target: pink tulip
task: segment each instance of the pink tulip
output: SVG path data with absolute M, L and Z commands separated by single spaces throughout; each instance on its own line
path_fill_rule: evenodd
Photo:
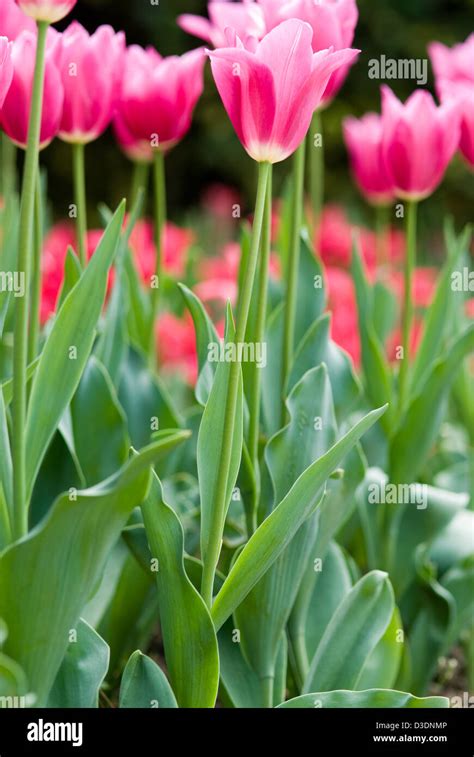
M 194 242 L 194 233 L 189 229 L 179 227 L 168 221 L 163 228 L 162 251 L 163 255 L 162 264 L 165 272 L 176 277 L 180 277 L 184 275 L 188 253 L 191 246 Z M 129 240 L 129 246 L 135 261 L 138 271 L 145 286 L 149 288 L 151 279 L 155 275 L 156 255 L 155 237 L 153 222 L 143 219 L 136 223 Z
M 8 37 L 10 40 L 14 40 L 24 29 L 35 33 L 36 27 L 35 22 L 29 17 L 22 12 L 14 0 L 1 0 L 0 5 L 0 35 Z
M 449 48 L 438 42 L 431 43 L 428 48 L 436 78 L 436 90 L 442 102 L 453 102 L 457 104 L 461 125 L 459 148 L 470 165 L 474 167 L 474 32 L 462 43 Z
M 64 18 L 72 9 L 78 0 L 16 0 L 17 4 L 26 15 L 38 21 L 45 21 L 49 23 L 54 23 Z
M 144 49 L 134 45 L 127 49 L 125 56 L 125 65 L 118 107 L 118 118 L 137 145 L 143 144 L 143 148 L 152 148 L 167 151 L 179 142 L 190 128 L 193 111 L 203 89 L 203 70 L 205 59 L 202 49 L 194 50 L 183 55 L 164 58 L 153 48 Z
M 252 1 L 233 3 L 220 0 L 212 0 L 208 5 L 209 20 L 197 15 L 185 14 L 178 17 L 178 25 L 185 31 L 211 44 L 216 48 L 226 46 L 227 42 L 225 32 L 227 27 L 233 28 L 239 37 L 243 39 L 250 37 L 261 39 L 266 31 L 264 16 L 262 8 Z
M 437 107 L 432 97 L 427 91 L 416 90 L 403 105 L 385 84 L 382 88 L 382 115 L 384 123 L 384 131 L 382 149 L 387 171 L 393 183 L 396 195 L 401 198 L 411 200 L 420 200 L 432 194 L 440 183 L 447 167 L 459 143 L 459 118 L 456 103 L 447 103 Z
M 208 52 L 215 81 L 227 113 L 242 144 L 251 157 L 258 161 L 280 162 L 293 153 L 305 137 L 313 114 L 320 102 L 331 74 L 339 68 L 348 64 L 358 54 L 355 50 L 323 51 L 314 54 L 311 47 L 312 29 L 308 24 L 292 18 L 276 27 L 250 49 L 245 49 L 240 39 L 235 36 L 235 46 Z
M 129 130 L 121 114 L 116 112 L 113 122 L 113 126 L 116 139 L 122 151 L 131 161 L 143 163 L 149 163 L 153 162 L 153 150 L 149 142 L 141 140 L 137 140 Z
M 435 75 L 437 86 L 440 81 L 447 80 L 453 82 L 463 82 L 466 84 L 474 84 L 474 32 L 465 41 L 450 48 L 438 42 L 432 42 L 428 47 L 428 49 Z
M 382 157 L 383 122 L 381 117 L 374 113 L 368 113 L 359 120 L 351 117 L 345 119 L 343 126 L 344 138 L 349 152 L 352 170 L 356 181 L 361 191 L 371 203 L 377 205 L 390 203 L 394 198 L 393 187 Z
M 33 78 L 35 65 L 36 47 L 36 35 L 24 30 L 12 44 L 13 79 L 2 108 L 1 119 L 1 126 L 13 142 L 21 147 L 26 148 Z M 60 74 L 54 62 L 51 45 L 46 52 L 43 103 L 40 138 L 40 150 L 48 145 L 58 132 L 62 113 L 64 94 Z
M 11 51 L 12 43 L 7 40 L 7 38 L 2 36 L 0 39 L 0 108 L 2 106 L 12 82 L 13 74 L 13 65 L 11 57 Z
M 355 0 L 295 0 L 257 0 L 264 12 L 267 29 L 271 29 L 282 21 L 287 19 L 296 18 L 309 23 L 313 31 L 312 48 L 314 53 L 331 47 L 335 50 L 341 50 L 351 47 L 358 19 L 358 10 Z M 338 92 L 345 80 L 351 65 L 355 61 L 355 57 L 333 72 L 328 82 L 321 100 L 322 107 L 326 106 Z
M 75 20 L 55 41 L 53 45 L 55 61 L 61 75 L 65 96 L 59 135 L 64 141 L 85 144 L 98 138 L 105 130 L 111 121 L 118 97 L 119 83 L 122 72 L 122 64 L 125 47 L 125 35 L 121 32 L 116 34 L 110 26 L 101 26 L 91 35 Z
M 163 313 L 159 318 L 156 325 L 157 349 L 160 359 L 160 363 L 165 373 L 181 373 L 189 384 L 193 385 L 197 379 L 198 371 L 197 352 L 195 334 L 192 318 L 187 312 L 181 319 L 170 313 Z

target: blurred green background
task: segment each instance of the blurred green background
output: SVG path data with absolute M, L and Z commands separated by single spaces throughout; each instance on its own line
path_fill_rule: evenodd
M 360 15 L 354 45 L 363 51 L 339 95 L 323 116 L 326 153 L 326 200 L 346 204 L 353 218 L 371 223 L 371 215 L 354 186 L 348 171 L 347 155 L 341 134 L 341 119 L 348 114 L 362 115 L 366 110 L 380 110 L 379 90 L 381 82 L 368 78 L 368 61 L 383 54 L 395 58 L 427 58 L 426 45 L 433 39 L 450 45 L 464 40 L 471 31 L 474 14 L 474 0 L 358 0 Z M 178 221 L 199 202 L 203 189 L 211 182 L 224 182 L 241 190 L 246 211 L 251 208 L 254 185 L 254 167 L 237 140 L 221 104 L 207 65 L 205 92 L 196 110 L 192 130 L 184 141 L 172 151 L 167 160 L 169 211 L 171 218 Z M 91 31 L 104 22 L 126 32 L 128 43 L 152 44 L 164 55 L 181 53 L 201 43 L 178 29 L 175 20 L 179 13 L 188 12 L 205 15 L 207 3 L 203 0 L 160 0 L 157 6 L 153 0 L 79 0 L 72 15 Z M 446 213 L 453 215 L 458 226 L 471 220 L 474 201 L 474 184 L 471 173 L 458 156 L 449 169 L 445 182 L 430 200 L 421 204 L 421 235 L 433 249 L 424 251 L 431 257 L 438 257 L 442 252 L 429 232 L 440 227 L 440 219 Z M 99 223 L 95 205 L 102 200 L 113 206 L 128 191 L 131 175 L 130 165 L 116 147 L 112 133 L 108 133 L 87 148 L 87 177 L 91 224 Z M 56 141 L 43 153 L 42 160 L 49 172 L 49 191 L 53 204 L 54 218 L 65 218 L 71 195 L 70 153 L 67 145 Z M 405 99 L 417 85 L 411 80 L 387 81 L 399 97 Z M 288 163 L 277 166 L 276 177 L 277 192 L 288 171 Z M 433 76 L 429 65 L 428 87 L 433 91 Z

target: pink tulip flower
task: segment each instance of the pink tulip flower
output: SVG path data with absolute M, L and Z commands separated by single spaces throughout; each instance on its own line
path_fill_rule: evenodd
M 49 23 L 55 23 L 68 15 L 75 5 L 78 0 L 16 0 L 17 4 L 26 15 L 31 17 L 36 21 L 45 21 Z
M 181 319 L 170 313 L 163 313 L 157 321 L 156 327 L 157 349 L 160 359 L 160 363 L 165 373 L 171 374 L 178 373 L 184 377 L 188 384 L 192 385 L 196 382 L 198 374 L 198 367 L 196 343 L 194 325 L 191 317 L 187 312 Z
M 125 64 L 118 106 L 118 116 L 130 137 L 135 140 L 136 146 L 143 142 L 143 149 L 150 148 L 167 151 L 177 144 L 185 135 L 190 128 L 193 111 L 203 89 L 203 70 L 205 58 L 202 48 L 181 55 L 163 58 L 154 48 L 143 49 L 135 45 L 127 49 L 125 56 Z
M 266 31 L 263 9 L 252 0 L 245 2 L 233 3 L 220 0 L 212 0 L 208 5 L 209 20 L 193 14 L 184 14 L 178 17 L 178 24 L 184 31 L 205 41 L 216 48 L 227 46 L 227 41 L 225 31 L 227 27 L 233 28 L 241 39 L 246 39 L 251 36 L 261 40 Z
M 129 130 L 121 114 L 117 112 L 114 117 L 113 122 L 113 126 L 115 137 L 120 148 L 125 155 L 133 162 L 146 163 L 153 163 L 153 150 L 149 142 L 136 139 Z
M 296 18 L 309 23 L 313 31 L 312 47 L 314 53 L 331 47 L 335 50 L 341 50 L 351 47 L 358 19 L 358 10 L 355 0 L 295 0 L 256 0 L 263 10 L 267 29 L 271 29 L 278 24 L 287 19 Z M 328 82 L 321 100 L 321 107 L 326 107 L 338 92 L 343 84 L 351 66 L 355 61 L 355 57 L 350 61 L 333 72 Z
M 207 52 L 210 58 L 213 75 L 224 106 L 239 138 L 249 155 L 257 161 L 280 162 L 293 153 L 305 137 L 313 114 L 320 102 L 331 74 L 342 66 L 348 65 L 358 53 L 354 50 L 324 51 L 313 53 L 311 43 L 313 33 L 310 25 L 292 18 L 276 27 L 250 49 L 246 49 L 239 38 L 235 36 L 235 46 Z
M 117 103 L 125 46 L 125 37 L 123 32 L 116 34 L 111 26 L 101 26 L 91 35 L 75 20 L 62 34 L 57 37 L 53 45 L 55 62 L 60 72 L 64 90 L 64 103 L 59 135 L 62 140 L 72 143 L 86 144 L 98 138 L 110 124 Z
M 27 30 L 32 32 L 36 32 L 36 26 L 34 21 L 23 13 L 18 6 L 15 0 L 1 0 L 0 5 L 0 35 L 8 37 L 9 40 L 14 40 L 22 31 Z
M 436 90 L 442 102 L 453 102 L 457 104 L 461 122 L 460 139 L 459 148 L 470 165 L 474 167 L 474 32 L 462 43 L 449 48 L 438 42 L 431 43 L 428 48 L 436 78 Z
M 382 149 L 387 171 L 394 186 L 396 195 L 403 199 L 419 201 L 432 194 L 440 183 L 447 167 L 459 143 L 459 117 L 456 103 L 447 103 L 437 107 L 429 92 L 416 89 L 404 104 L 400 102 L 390 89 L 385 84 L 382 88 L 382 115 L 384 123 L 384 131 Z
M 0 39 L 0 108 L 2 106 L 12 82 L 13 74 L 13 65 L 11 57 L 11 49 L 12 45 L 7 38 L 2 36 Z
M 383 122 L 381 117 L 374 113 L 368 113 L 359 120 L 352 117 L 345 119 L 343 126 L 344 137 L 349 154 L 353 173 L 360 190 L 366 197 L 369 202 L 375 205 L 383 205 L 391 203 L 394 198 L 393 187 L 391 180 L 386 170 L 382 155 Z
M 27 142 L 29 117 L 36 51 L 36 35 L 24 30 L 12 44 L 13 79 L 2 108 L 1 119 L 1 126 L 13 142 L 24 149 Z M 46 53 L 42 117 L 40 135 L 40 149 L 46 147 L 58 133 L 62 113 L 64 94 L 60 74 L 55 64 L 51 46 L 48 46 Z

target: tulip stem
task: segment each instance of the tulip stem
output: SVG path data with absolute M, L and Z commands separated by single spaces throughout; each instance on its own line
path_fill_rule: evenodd
M 32 274 L 30 317 L 30 326 L 28 342 L 28 363 L 32 362 L 37 357 L 38 345 L 40 314 L 41 292 L 41 268 L 43 237 L 43 219 L 41 178 L 39 166 L 38 167 L 36 178 L 35 204 L 34 217 L 34 250 Z
M 147 163 L 139 161 L 134 162 L 130 203 L 130 208 L 134 207 L 138 198 L 138 193 L 142 188 L 145 193 L 148 185 L 149 167 Z
M 292 215 L 292 223 L 290 245 L 286 276 L 288 280 L 285 303 L 285 311 L 281 375 L 281 425 L 285 424 L 286 414 L 286 408 L 285 404 L 287 385 L 293 357 L 295 330 L 297 288 L 300 253 L 300 235 L 303 211 L 304 179 L 305 151 L 305 144 L 303 140 L 293 157 Z
M 405 260 L 404 283 L 404 298 L 402 318 L 403 352 L 403 358 L 401 362 L 399 376 L 399 404 L 400 414 L 404 411 L 405 407 L 407 388 L 409 376 L 410 345 L 414 308 L 413 304 L 412 289 L 413 274 L 416 266 L 417 209 L 417 201 L 409 201 L 407 205 L 407 210 L 405 218 L 406 237 L 407 251 Z
M 216 463 L 219 467 L 213 511 L 213 521 L 207 548 L 202 556 L 203 566 L 201 593 L 208 607 L 212 607 L 214 579 L 220 553 L 227 506 L 227 491 L 237 406 L 239 382 L 241 371 L 240 350 L 235 349 L 236 357 L 230 365 L 224 421 L 224 427 L 220 458 Z M 236 346 L 243 343 L 245 338 L 251 301 L 258 261 L 270 166 L 267 162 L 259 163 L 257 192 L 250 250 L 242 285 L 235 339 Z
M 254 333 L 250 335 L 255 345 L 262 344 L 265 337 L 265 326 L 268 296 L 268 273 L 270 256 L 271 238 L 272 204 L 272 166 L 270 165 L 268 176 L 261 242 L 261 251 L 258 274 L 256 282 L 256 316 Z M 258 448 L 261 393 L 261 369 L 255 362 L 250 366 L 248 386 L 249 426 L 249 453 L 256 472 L 258 467 Z
M 324 199 L 324 157 L 323 124 L 322 117 L 319 111 L 314 112 L 308 137 L 309 159 L 309 184 L 311 207 L 310 221 L 312 226 L 312 239 L 316 240 L 316 233 L 319 223 L 322 211 Z
M 163 232 L 166 220 L 166 190 L 165 173 L 164 154 L 160 151 L 156 151 L 154 155 L 153 171 L 154 179 L 154 223 L 155 245 L 155 266 L 154 281 L 152 282 L 151 297 L 152 312 L 150 340 L 150 357 L 153 361 L 158 357 L 155 336 L 155 323 L 158 315 L 160 295 L 162 268 L 163 240 Z
M 76 213 L 76 229 L 77 243 L 79 255 L 78 255 L 82 268 L 85 269 L 87 262 L 87 257 L 86 250 L 87 244 L 86 240 L 87 236 L 87 208 L 86 199 L 85 176 L 84 145 L 77 143 L 72 145 L 73 155 L 73 167 Z
M 375 208 L 375 221 L 376 243 L 376 260 L 377 272 L 380 273 L 380 269 L 385 267 L 388 262 L 388 244 L 389 210 L 389 206 L 385 205 L 377 205 Z
M 33 239 L 33 222 L 35 198 L 36 175 L 38 168 L 38 160 L 44 81 L 46 38 L 49 24 L 45 22 L 38 22 L 36 57 L 29 121 L 27 146 L 23 172 L 22 192 L 19 223 L 18 272 L 24 276 L 24 296 L 16 299 L 14 331 L 13 364 L 13 390 L 12 413 L 13 435 L 12 451 L 13 465 L 13 497 L 14 505 L 12 534 L 14 539 L 21 538 L 28 531 L 28 504 L 26 496 L 26 442 L 25 433 L 27 402 L 27 378 L 28 328 L 30 280 Z

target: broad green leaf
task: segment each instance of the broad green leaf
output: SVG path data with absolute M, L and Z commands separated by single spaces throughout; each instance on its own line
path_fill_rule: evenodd
M 359 331 L 361 340 L 362 362 L 366 392 L 371 403 L 378 405 L 385 402 L 392 403 L 392 379 L 390 369 L 382 346 L 377 336 L 374 325 L 373 296 L 366 278 L 360 254 L 355 244 L 352 259 L 352 272 L 356 294 L 359 322 Z M 393 418 L 393 407 L 391 407 L 381 422 L 386 433 L 390 434 Z
M 137 650 L 131 655 L 123 673 L 120 690 L 119 708 L 177 708 L 176 699 L 164 673 L 156 663 L 149 657 Z
M 220 630 L 218 636 L 221 682 L 227 696 L 235 708 L 259 708 L 261 704 L 261 695 L 259 678 L 242 654 L 241 648 L 233 621 L 229 619 Z
M 282 552 L 302 524 L 315 510 L 324 494 L 324 488 L 328 478 L 364 433 L 369 428 L 379 419 L 385 410 L 385 406 L 373 411 L 362 419 L 324 455 L 312 464 L 298 479 L 285 497 L 254 533 L 238 557 L 213 605 L 212 614 L 216 628 L 220 627 Z
M 109 661 L 109 649 L 107 644 L 90 625 L 81 618 L 74 632 L 77 636 L 70 642 L 49 695 L 47 704 L 48 708 L 94 708 L 98 707 L 99 690 L 107 673 Z
M 13 496 L 13 475 L 11 454 L 6 409 L 1 388 L 0 389 L 0 448 L 1 452 L 0 457 L 0 550 L 9 543 L 11 535 L 11 529 L 10 518 L 12 514 Z
M 120 271 L 112 292 L 105 317 L 104 326 L 95 350 L 96 355 L 107 370 L 114 385 L 119 386 L 122 365 L 127 351 L 127 316 L 129 309 L 127 280 L 124 272 Z
M 359 691 L 372 688 L 383 688 L 390 689 L 395 685 L 401 664 L 404 644 L 404 633 L 400 613 L 397 607 L 395 607 L 390 621 L 385 632 L 366 661 L 363 670 L 356 687 Z
M 197 463 L 201 505 L 201 557 L 205 561 L 211 533 L 215 520 L 215 514 L 217 490 L 224 435 L 228 391 L 232 362 L 221 361 L 218 365 L 210 394 L 202 418 L 198 436 Z M 228 508 L 239 470 L 243 443 L 243 396 L 242 375 L 239 367 L 236 410 L 231 441 L 231 451 L 230 466 L 226 489 L 226 508 Z M 227 313 L 225 346 L 234 344 L 235 336 L 232 315 L 229 309 Z M 220 525 L 223 530 L 224 522 Z
M 314 515 L 303 524 L 285 549 L 235 611 L 236 626 L 241 630 L 243 653 L 261 680 L 274 679 L 278 651 L 283 633 L 304 573 L 310 561 L 310 552 L 316 535 L 317 521 Z M 266 459 L 275 492 L 275 502 L 281 502 L 300 475 L 334 443 L 336 432 L 331 390 L 326 367 L 323 365 L 308 372 L 293 390 L 287 401 L 290 423 L 270 440 L 266 449 Z
M 390 453 L 391 480 L 395 482 L 413 482 L 423 467 L 424 463 L 437 434 L 445 413 L 449 392 L 457 372 L 465 356 L 474 349 L 474 323 L 452 344 L 446 356 L 439 359 L 434 363 L 419 392 L 412 399 L 392 441 Z
M 430 558 L 438 567 L 439 573 L 442 574 L 452 567 L 472 554 L 474 549 L 474 511 L 465 509 L 458 511 L 434 541 L 430 550 Z
M 357 582 L 338 607 L 327 627 L 312 660 L 302 693 L 308 693 L 314 690 L 329 691 L 342 687 L 354 690 L 368 658 L 383 635 L 390 621 L 394 608 L 393 590 L 386 574 L 380 571 L 372 571 Z
M 127 416 L 129 433 L 134 447 L 139 448 L 149 443 L 153 430 L 157 424 L 159 429 L 175 428 L 182 425 L 181 420 L 167 392 L 159 378 L 152 375 L 143 353 L 131 347 L 125 360 L 122 365 L 121 378 L 118 394 L 119 400 Z
M 374 689 L 365 691 L 338 691 L 311 693 L 287 701 L 280 705 L 279 708 L 355 708 L 359 709 L 376 708 L 449 708 L 449 698 L 438 696 L 419 698 L 404 692 L 381 689 Z
M 20 666 L 13 660 L 0 652 L 0 695 L 2 703 L 2 708 L 25 707 L 34 703 L 34 697 L 28 694 L 28 683 L 24 672 Z
M 208 360 L 209 349 L 209 345 L 213 343 L 218 344 L 220 340 L 214 326 L 203 305 L 197 296 L 183 284 L 178 284 L 179 288 L 181 292 L 187 307 L 193 319 L 195 329 L 199 374 L 196 389 L 196 398 L 201 405 L 206 406 L 212 386 L 215 373 L 216 366 Z
M 151 488 L 141 507 L 148 540 L 153 558 L 159 562 L 156 574 L 160 621 L 165 651 L 165 657 L 173 690 L 180 707 L 214 707 L 218 689 L 219 669 L 217 638 L 209 613 L 203 600 L 188 578 L 183 564 L 183 530 L 177 515 L 163 500 L 161 483 L 154 473 Z
M 67 250 L 64 266 L 64 276 L 59 296 L 56 305 L 56 309 L 58 313 L 67 296 L 78 282 L 82 274 L 82 270 L 80 262 L 72 247 L 69 246 Z
M 13 379 L 11 378 L 5 381 L 1 386 L 2 391 L 5 405 L 7 407 L 9 406 L 12 400 L 13 396 Z M 27 373 L 26 373 L 28 382 L 30 382 L 35 373 L 39 363 L 40 359 L 39 356 L 27 366 Z
M 28 451 L 26 463 L 26 479 L 27 501 L 30 501 L 34 481 L 47 448 L 64 412 L 75 392 L 92 348 L 96 326 L 100 316 L 105 297 L 108 272 L 114 258 L 124 214 L 123 202 L 115 214 L 87 268 L 74 288 L 66 298 L 55 320 L 42 352 L 39 363 L 33 379 L 26 423 L 26 444 Z
M 397 300 L 395 295 L 382 281 L 378 280 L 373 287 L 373 322 L 376 335 L 381 344 L 384 344 L 386 340 L 394 328 L 397 314 Z
M 282 397 L 281 384 L 282 362 L 282 348 L 284 325 L 284 306 L 281 302 L 270 315 L 266 326 L 265 339 L 267 346 L 267 365 L 261 369 L 262 373 L 261 378 L 262 424 L 267 436 L 271 436 L 281 428 L 280 420 Z M 313 361 L 309 367 L 314 367 L 315 363 Z
M 361 393 L 361 386 L 353 367 L 350 357 L 337 345 L 330 339 L 330 328 L 331 318 L 329 314 L 323 314 L 311 326 L 297 348 L 289 381 L 290 390 L 299 381 L 306 371 L 317 365 L 324 362 L 328 370 L 338 422 L 342 423 L 353 408 Z
M 127 458 L 130 445 L 127 430 L 127 423 L 110 378 L 104 367 L 96 357 L 92 356 L 86 365 L 78 387 L 67 412 L 70 418 L 74 450 L 87 485 L 93 485 L 107 478 L 123 465 Z
M 39 707 L 44 705 L 67 649 L 69 630 L 74 628 L 93 589 L 99 581 L 108 555 L 134 507 L 140 504 L 148 490 L 150 466 L 184 437 L 182 432 L 167 436 L 144 450 L 125 465 L 118 473 L 98 486 L 79 492 L 73 500 L 66 494 L 59 497 L 44 520 L 21 541 L 6 549 L 0 557 L 0 616 L 4 618 L 10 633 L 3 650 L 21 665 L 25 671 L 32 691 L 37 695 Z
M 129 306 L 127 324 L 127 328 L 132 344 L 146 354 L 149 348 L 150 333 L 152 316 L 150 299 L 141 282 L 137 272 L 131 254 L 125 256 L 124 261 L 124 267 L 127 278 L 129 299 Z
M 440 579 L 440 584 L 450 593 L 454 600 L 456 610 L 455 617 L 450 633 L 450 638 L 446 640 L 446 651 L 459 640 L 460 635 L 464 629 L 472 630 L 474 626 L 474 558 L 471 554 L 471 557 L 450 570 Z M 471 531 L 471 541 L 474 538 Z
M 300 253 L 297 289 L 298 295 L 296 305 L 295 330 L 294 342 L 297 347 L 310 327 L 321 315 L 325 307 L 326 301 L 323 273 L 321 265 L 314 254 L 307 230 L 303 229 L 300 238 Z

